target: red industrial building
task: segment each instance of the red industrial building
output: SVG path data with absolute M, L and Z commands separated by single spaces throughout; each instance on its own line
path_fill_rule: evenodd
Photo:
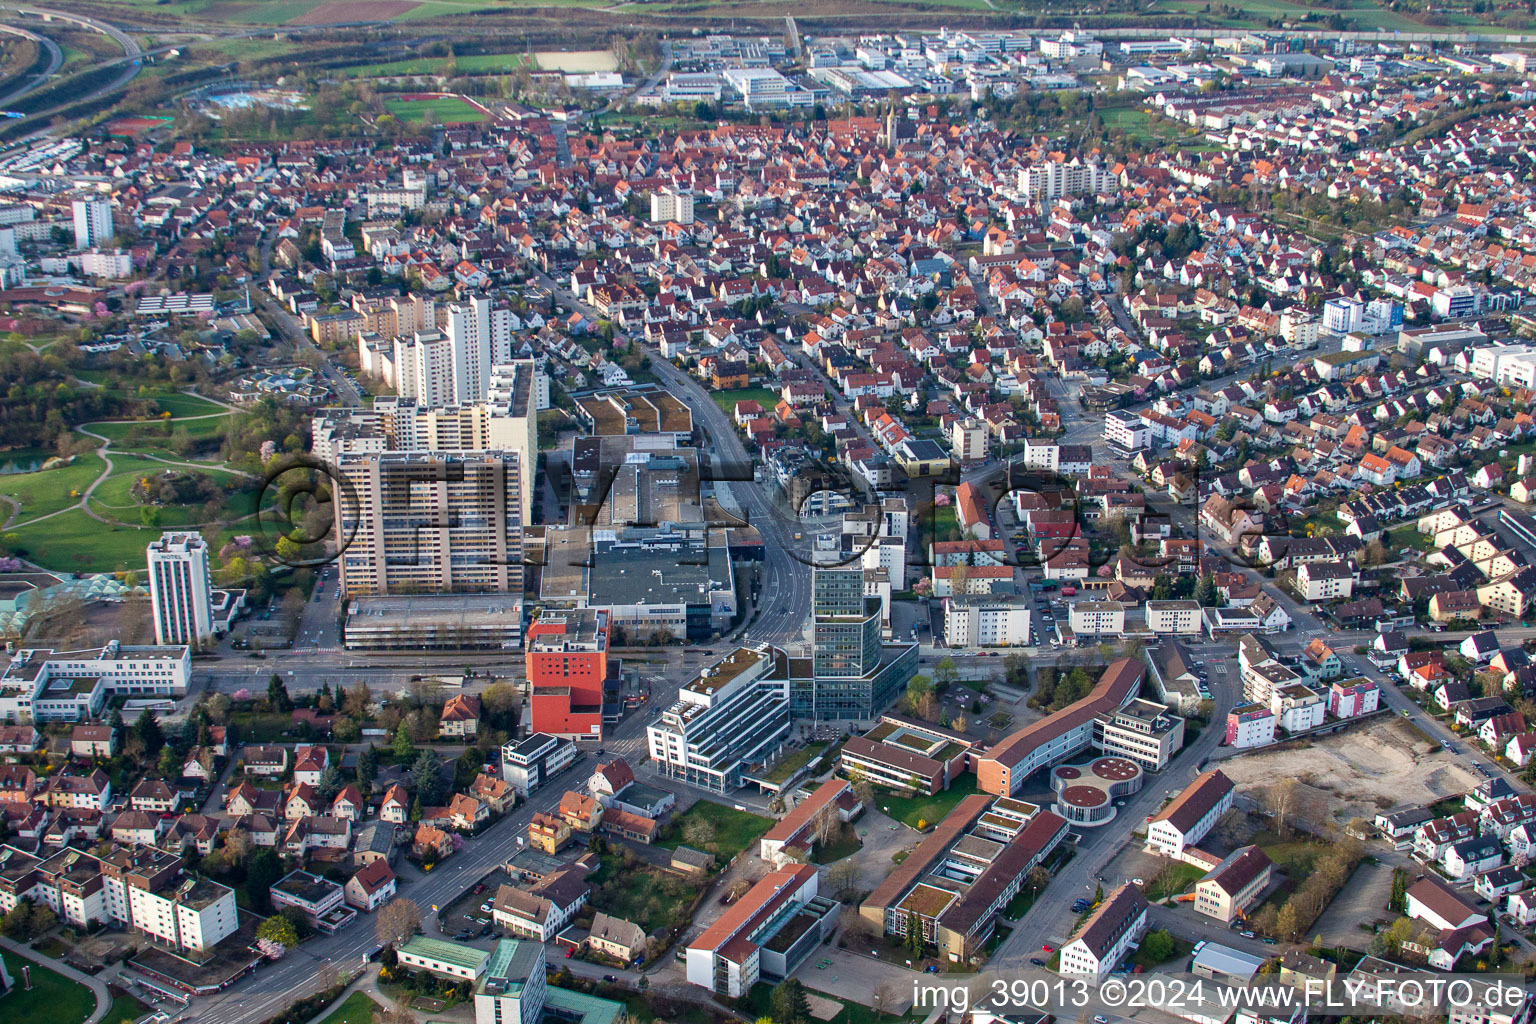
M 525 666 L 530 689 L 532 731 L 572 739 L 601 739 L 605 682 L 609 676 L 609 612 L 604 609 L 545 611 L 526 630 Z

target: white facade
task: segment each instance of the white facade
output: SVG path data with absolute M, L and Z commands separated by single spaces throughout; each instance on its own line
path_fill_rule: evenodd
M 945 599 L 945 639 L 949 646 L 959 648 L 990 646 L 1024 646 L 1029 642 L 1031 614 L 1027 603 L 979 595 L 975 597 L 950 597 Z
M 1106 442 L 1131 451 L 1147 447 L 1150 443 L 1151 433 L 1150 426 L 1138 416 L 1111 411 L 1105 414 L 1103 435 Z
M 18 649 L 0 677 L 0 722 L 26 722 L 48 720 L 44 708 L 60 702 L 50 690 L 60 680 L 93 680 L 90 690 L 93 695 L 154 696 L 180 697 L 186 694 L 191 668 L 191 648 L 187 646 L 125 646 L 114 640 L 103 647 L 74 651 L 56 651 L 44 648 Z
M 738 787 L 743 767 L 770 757 L 788 738 L 790 727 L 788 681 L 768 679 L 774 664 L 771 655 L 742 648 L 716 665 L 703 669 L 700 676 L 680 688 L 677 701 L 647 728 L 648 749 L 653 766 L 665 776 L 718 792 L 729 792 Z
M 443 331 L 425 330 L 393 340 L 393 360 L 379 368 L 386 382 L 395 388 L 399 396 L 413 398 L 424 408 L 472 404 L 486 400 L 493 365 L 509 361 L 514 318 L 510 309 L 492 307 L 487 297 L 473 296 L 466 301 L 447 305 L 447 319 Z
M 972 418 L 965 418 L 954 422 L 951 426 L 951 442 L 953 455 L 959 462 L 978 462 L 984 460 L 987 454 L 987 431 L 984 425 Z
M 1323 317 L 1323 328 L 1331 333 L 1341 335 L 1352 333 L 1360 330 L 1364 324 L 1365 304 L 1358 299 L 1350 297 L 1339 297 L 1328 301 L 1324 304 Z
M 661 223 L 674 222 L 684 225 L 692 224 L 694 220 L 694 196 L 689 193 L 680 193 L 668 188 L 651 194 L 650 200 L 650 219 L 652 223 Z
M 1069 607 L 1069 623 L 1073 632 L 1082 635 L 1118 635 L 1125 631 L 1125 612 L 1123 603 L 1115 601 L 1076 601 Z
M 1145 606 L 1145 616 L 1147 628 L 1152 632 L 1159 634 L 1198 634 L 1201 630 L 1201 611 L 1198 602 L 1190 600 L 1170 600 L 1166 601 L 1148 601 Z
M 1098 978 L 1108 973 L 1127 955 L 1147 927 L 1148 913 L 1147 902 L 1137 887 L 1127 885 L 1110 895 L 1100 906 L 1075 938 L 1061 947 L 1059 969 L 1060 974 Z
M 99 247 L 110 242 L 115 232 L 112 201 L 105 198 L 75 199 L 72 204 L 74 230 L 76 247 L 83 250 Z
M 1234 788 L 1229 780 L 1218 771 L 1210 771 L 1199 777 L 1155 817 L 1147 829 L 1146 846 L 1149 851 L 1173 858 L 1181 857 L 1185 848 L 1197 844 L 1232 805 Z
M 85 276 L 116 280 L 130 277 L 133 271 L 131 255 L 123 250 L 110 250 L 93 249 L 82 253 L 79 258 L 80 271 Z
M 1066 196 L 1093 193 L 1106 194 L 1115 190 L 1117 183 L 1113 173 L 1102 167 L 1093 164 L 1048 162 L 1019 170 L 1019 190 L 1032 198 L 1049 200 Z
M 147 546 L 149 581 L 156 640 L 160 644 L 182 644 L 199 645 L 214 633 L 211 611 L 211 586 L 207 545 L 200 534 L 189 532 L 167 532 Z

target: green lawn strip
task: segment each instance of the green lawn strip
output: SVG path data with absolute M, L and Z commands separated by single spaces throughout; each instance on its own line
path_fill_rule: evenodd
M 77 503 L 81 493 L 100 475 L 106 464 L 95 454 L 84 454 L 76 457 L 70 465 L 54 469 L 0 477 L 0 492 L 20 502 L 22 507 L 16 527 L 37 518 L 69 507 Z M 10 513 L 0 513 L 0 521 Z
M 773 826 L 773 819 L 743 811 L 701 799 L 667 826 L 657 845 L 670 850 L 688 844 L 684 837 L 690 821 L 701 820 L 708 822 L 714 829 L 715 839 L 704 848 L 715 855 L 722 861 L 727 860 L 746 849 Z
M 343 69 L 349 73 L 361 77 L 406 76 L 415 75 L 442 75 L 448 63 L 447 58 L 415 58 Z M 524 63 L 532 64 L 532 57 L 522 53 L 496 53 L 458 56 L 455 60 L 457 73 L 464 74 L 505 72 L 511 73 Z
M 929 828 L 944 818 L 965 797 L 979 792 L 974 775 L 966 774 L 954 782 L 949 789 L 934 795 L 904 796 L 889 792 L 878 792 L 875 801 L 876 806 L 891 817 L 915 828 Z
M 162 444 L 169 441 L 176 432 L 184 432 L 193 439 L 204 439 L 221 435 L 228 417 L 217 416 L 186 419 L 153 419 L 131 422 L 100 422 L 84 424 L 84 429 L 93 434 L 108 438 L 117 447 L 131 447 L 141 443 Z
M 135 997 L 126 993 L 116 996 L 110 1006 L 107 1014 L 99 1024 L 131 1024 L 147 1014 L 150 1009 L 148 1005 Z
M 768 389 L 758 388 L 748 388 L 711 392 L 711 396 L 717 405 L 728 415 L 734 416 L 735 406 L 739 401 L 757 401 L 766 414 L 770 414 L 780 400 L 779 394 Z
M 143 571 L 145 567 L 145 551 L 149 542 L 159 537 L 161 528 L 103 524 L 80 509 L 73 509 L 36 524 L 15 526 L 0 538 L 0 547 L 8 553 L 27 558 L 49 569 L 68 572 L 92 572 Z
M 65 977 L 54 970 L 9 952 L 0 953 L 14 984 L 13 989 L 5 996 L 2 1004 L 4 1020 L 15 1024 L 79 1024 L 87 1019 L 96 1008 L 95 996 L 88 987 Z M 31 982 L 30 990 L 25 988 L 22 972 L 24 965 L 28 970 Z
M 320 1024 L 372 1024 L 374 1011 L 380 1006 L 362 991 L 355 991 L 324 1019 Z

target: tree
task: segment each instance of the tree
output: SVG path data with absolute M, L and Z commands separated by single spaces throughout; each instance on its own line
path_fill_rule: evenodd
M 1163 963 L 1173 956 L 1175 945 L 1173 937 L 1167 929 L 1158 929 L 1147 934 L 1142 941 L 1141 948 L 1146 957 L 1156 963 Z
M 181 762 L 173 748 L 168 745 L 161 748 L 157 766 L 159 774 L 165 779 L 175 779 L 180 777 Z
M 356 774 L 358 784 L 365 792 L 370 789 L 377 773 L 377 754 L 371 742 L 359 755 Z
M 716 842 L 716 831 L 714 825 L 707 819 L 695 816 L 691 818 L 683 827 L 683 839 L 688 845 L 697 849 L 706 850 L 711 848 Z
M 378 912 L 376 923 L 376 935 L 381 944 L 392 947 L 398 947 L 416 933 L 421 923 L 421 913 L 417 904 L 409 898 L 397 897 L 384 905 Z
M 857 860 L 851 856 L 833 863 L 828 870 L 827 886 L 830 893 L 835 897 L 841 899 L 854 892 L 858 883 L 859 871 Z
M 875 986 L 872 993 L 871 1008 L 875 1010 L 879 1017 L 883 1017 L 896 1001 L 896 991 L 894 985 L 888 981 L 883 981 Z
M 392 744 L 392 751 L 397 762 L 403 765 L 412 759 L 415 753 L 415 746 L 406 723 L 402 722 L 396 732 Z
M 801 983 L 796 978 L 788 978 L 775 987 L 770 996 L 770 1013 L 776 1024 L 811 1024 L 811 1015 L 807 996 Z
M 340 792 L 344 781 L 336 764 L 332 762 L 327 764 L 320 774 L 316 787 L 316 794 L 322 800 L 328 802 Z
M 292 710 L 292 702 L 281 677 L 274 673 L 270 678 L 267 691 L 267 702 L 274 711 L 285 712 Z
M 249 832 L 241 828 L 236 828 L 224 834 L 224 849 L 226 857 L 231 864 L 243 864 L 249 855 L 253 845 L 252 837 Z
M 281 944 L 287 948 L 297 947 L 299 941 L 296 929 L 288 918 L 280 914 L 275 914 L 266 918 L 257 929 L 257 938 Z
M 1401 913 L 1406 910 L 1406 892 L 1407 872 L 1401 868 L 1393 868 L 1392 883 L 1387 909 Z
M 136 719 L 132 728 L 132 735 L 137 738 L 142 745 L 142 756 L 147 757 L 156 757 L 164 744 L 164 736 L 157 719 L 153 712 L 146 707 Z
M 345 714 L 360 721 L 367 717 L 367 710 L 372 701 L 371 689 L 366 683 L 361 681 L 348 688 L 342 701 L 342 709 Z
M 247 887 L 250 894 L 253 907 L 257 912 L 265 914 L 271 912 L 270 889 L 284 874 L 281 862 L 273 849 L 264 847 L 256 851 L 251 857 L 247 873 Z
M 430 751 L 422 751 L 412 765 L 412 779 L 417 798 L 427 805 L 434 805 L 440 802 L 443 796 L 443 786 L 441 776 L 441 765 L 436 755 Z
M 0 930 L 9 938 L 20 941 L 28 937 L 30 925 L 30 920 L 33 904 L 28 900 L 23 899 L 17 901 L 16 905 L 0 919 Z
M 1294 803 L 1298 784 L 1295 778 L 1285 778 L 1269 785 L 1263 790 L 1263 798 L 1265 806 L 1273 818 L 1276 831 L 1283 836 L 1289 836 L 1288 815 Z
M 922 921 L 914 911 L 909 910 L 906 925 L 904 940 L 905 949 L 915 958 L 921 956 L 924 941 Z
M 1196 587 L 1195 594 L 1195 600 L 1203 607 L 1216 607 L 1219 603 L 1220 597 L 1212 574 L 1208 573 L 1203 575 Z

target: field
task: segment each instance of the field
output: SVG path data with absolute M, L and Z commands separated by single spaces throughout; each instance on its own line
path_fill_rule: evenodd
M 55 971 L 8 952 L 0 954 L 16 986 L 4 997 L 4 1019 L 15 1024 L 78 1024 L 89 1017 L 95 1006 L 95 998 L 88 988 L 61 975 Z M 21 968 L 28 965 L 32 986 L 30 990 L 23 989 Z
M 780 400 L 778 394 L 768 389 L 756 388 L 730 390 L 712 392 L 712 397 L 717 405 L 728 415 L 733 415 L 736 403 L 742 401 L 757 401 L 766 413 L 770 413 Z
M 0 477 L 0 493 L 19 503 L 21 507 L 15 525 L 19 526 L 39 517 L 68 508 L 78 502 L 80 495 L 101 473 L 105 467 L 103 461 L 93 453 L 76 457 L 70 465 L 55 469 Z M 0 518 L 9 517 L 9 508 Z
M 71 509 L 34 526 L 18 525 L 8 530 L 0 547 L 56 570 L 71 572 L 89 572 L 142 571 L 145 563 L 145 548 L 150 540 L 158 538 L 161 529 L 125 525 L 109 526 L 93 518 L 82 509 Z
M 321 1022 L 321 1024 L 371 1024 L 374 1011 L 379 1005 L 361 990 L 352 994 Z
M 947 790 L 934 795 L 901 796 L 885 792 L 878 793 L 875 803 L 878 808 L 892 818 L 900 821 L 915 829 L 927 829 L 943 819 L 964 797 L 978 792 L 974 775 L 964 774 Z
M 483 111 L 457 96 L 434 96 L 430 98 L 393 98 L 386 100 L 387 110 L 403 122 L 421 124 L 479 123 L 487 118 Z
M 449 62 L 448 58 L 437 57 L 433 58 L 415 58 L 346 69 L 353 74 L 362 77 L 375 77 L 443 74 Z M 471 74 L 511 72 L 530 60 L 524 53 L 495 53 L 459 56 L 453 60 L 459 74 Z
M 1430 804 L 1450 794 L 1465 793 L 1479 781 L 1450 755 L 1408 733 L 1402 720 L 1393 715 L 1295 748 L 1253 753 L 1223 760 L 1220 767 L 1240 791 L 1259 791 L 1277 779 L 1293 778 L 1302 782 L 1292 817 L 1316 829 L 1324 823 L 1341 824 L 1353 817 L 1373 818 L 1380 811 L 1402 806 Z
M 657 845 L 674 850 L 680 845 L 701 846 L 723 861 L 728 860 L 747 848 L 767 831 L 774 823 L 772 819 L 701 799 L 668 825 Z M 710 842 L 690 843 L 686 837 L 691 822 L 704 821 L 713 831 L 714 837 Z

